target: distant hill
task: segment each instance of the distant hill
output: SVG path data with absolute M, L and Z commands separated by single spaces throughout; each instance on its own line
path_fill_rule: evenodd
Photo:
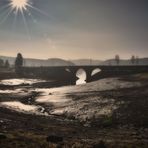
M 116 63 L 114 59 L 108 59 L 110 60 L 106 60 L 100 63 L 100 65 L 116 65 Z M 139 60 L 139 64 L 137 65 L 148 65 L 148 58 L 140 58 Z M 121 59 L 120 61 L 120 65 L 132 65 L 131 62 L 131 60 L 125 60 Z
M 114 59 L 109 59 L 104 61 L 98 60 L 83 59 L 79 59 L 77 60 L 70 60 L 76 65 L 117 65 Z M 148 65 L 148 58 L 140 58 L 139 61 L 139 65 Z M 125 60 L 121 59 L 120 61 L 120 65 L 132 65 L 131 62 L 131 60 Z
M 46 66 L 73 66 L 74 64 L 72 62 L 65 60 L 57 58 L 53 58 L 45 60 L 39 59 L 33 59 L 27 58 L 25 59 L 24 60 L 24 65 L 27 66 L 31 67 Z M 3 61 L 7 60 L 9 61 L 10 65 L 14 65 L 15 61 L 15 58 L 13 57 L 0 56 L 0 60 L 1 59 L 5 60 Z
M 116 63 L 114 59 L 109 59 L 104 61 L 98 60 L 82 59 L 70 60 L 70 61 L 58 58 L 51 58 L 46 60 L 40 59 L 35 59 L 27 58 L 25 59 L 24 60 L 24 65 L 27 66 L 31 66 L 35 67 L 42 66 L 66 66 L 83 65 L 116 65 Z M 14 65 L 15 59 L 14 57 L 0 56 L 0 59 L 7 60 L 9 61 L 10 65 Z M 139 58 L 139 65 L 148 65 L 148 58 Z M 120 65 L 131 65 L 131 61 L 129 60 L 125 60 L 121 59 L 120 61 Z
M 99 65 L 104 61 L 99 60 L 95 60 L 85 59 L 79 59 L 75 60 L 72 60 L 70 61 L 76 65 Z
M 35 59 L 25 59 L 24 65 L 27 66 L 36 66 L 34 67 L 41 66 L 73 66 L 74 64 L 72 62 L 65 60 L 57 58 L 53 58 L 45 60 Z

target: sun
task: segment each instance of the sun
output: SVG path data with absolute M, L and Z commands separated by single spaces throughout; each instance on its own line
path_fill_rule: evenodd
M 18 10 L 23 11 L 23 9 L 26 10 L 26 6 L 27 7 L 29 3 L 28 4 L 29 0 L 10 0 L 10 4 L 12 8 Z
M 29 16 L 29 18 L 31 18 L 34 23 L 37 23 L 37 21 L 32 14 L 32 12 L 33 10 L 47 17 L 48 19 L 49 17 L 49 15 L 40 9 L 34 6 L 34 4 L 33 0 L 6 0 L 8 3 L 1 8 L 1 4 L 0 6 L 0 10 L 2 9 L 4 11 L 4 15 L 5 15 L 1 20 L 1 15 L 0 17 L 0 25 L 6 22 L 6 20 L 11 16 L 9 15 L 13 15 L 14 17 L 14 21 L 13 19 L 12 25 L 14 26 L 16 25 L 16 21 L 19 14 L 19 19 L 21 16 L 24 23 L 24 26 L 29 39 L 30 41 L 31 35 L 30 37 L 30 32 L 29 27 L 27 21 Z M 1 10 L 0 13 L 1 14 Z

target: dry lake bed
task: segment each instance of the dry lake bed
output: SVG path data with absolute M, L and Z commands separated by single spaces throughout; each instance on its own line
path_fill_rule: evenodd
M 5 148 L 17 147 L 36 148 L 60 147 L 65 148 L 100 148 L 107 147 L 126 148 L 147 148 L 148 146 L 148 74 L 139 74 L 115 78 L 108 78 L 85 84 L 73 86 L 51 87 L 51 81 L 32 79 L 10 79 L 0 80 L 0 147 Z

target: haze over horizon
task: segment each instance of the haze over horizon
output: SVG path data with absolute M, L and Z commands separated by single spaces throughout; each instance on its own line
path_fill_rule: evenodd
M 51 58 L 74 59 L 93 59 L 104 60 L 113 58 L 118 53 L 122 59 L 129 59 L 133 55 L 137 55 L 140 57 L 148 57 L 148 1 L 146 0 L 75 0 L 26 0 L 28 5 L 24 5 L 23 12 L 21 11 L 16 11 L 16 8 L 11 11 L 12 5 L 7 7 L 12 0 L 0 0 L 0 55 L 16 57 L 17 52 L 22 53 L 24 57 L 28 58 L 45 59 Z

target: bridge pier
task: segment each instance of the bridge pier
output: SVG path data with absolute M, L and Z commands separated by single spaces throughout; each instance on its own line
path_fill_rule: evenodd
M 86 73 L 86 82 L 91 82 L 92 76 L 91 77 L 92 71 L 91 69 L 84 69 Z

